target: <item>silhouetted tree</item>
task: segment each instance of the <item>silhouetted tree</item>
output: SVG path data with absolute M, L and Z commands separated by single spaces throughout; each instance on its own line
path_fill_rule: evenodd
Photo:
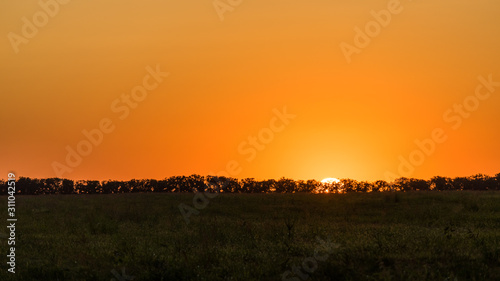
M 191 192 L 204 192 L 206 187 L 204 177 L 196 174 L 193 174 L 185 179 L 186 183 L 187 184 L 190 191 Z
M 132 179 L 127 182 L 127 184 L 122 188 L 121 192 L 132 192 L 132 193 L 136 192 L 140 192 L 141 190 L 142 189 L 140 180 Z
M 360 181 L 362 182 L 358 182 L 357 188 L 356 191 L 359 192 L 369 192 L 367 191 L 371 190 L 371 184 L 369 182 L 365 181 Z
M 31 195 L 35 194 L 39 194 L 38 189 L 42 186 L 39 179 L 33 179 L 26 177 L 19 177 L 21 178 L 17 179 L 16 186 L 16 190 L 21 194 Z
M 62 182 L 62 186 L 61 193 L 64 194 L 73 194 L 74 192 L 74 181 L 72 180 L 67 179 L 63 179 Z
M 93 194 L 100 193 L 102 192 L 100 184 L 100 182 L 96 180 L 91 180 L 87 181 L 87 189 L 89 194 Z
M 239 188 L 240 190 L 240 185 L 237 179 L 235 178 L 228 178 L 229 180 L 225 183 L 224 188 L 224 190 L 227 190 L 227 192 L 238 192 Z
M 458 190 L 468 190 L 472 189 L 472 186 L 469 182 L 468 178 L 464 177 L 457 177 L 452 180 L 453 185 L 453 189 Z
M 6 180 L 0 179 L 0 194 L 5 195 L 3 194 L 7 194 L 8 189 L 8 185 Z
M 410 191 L 410 183 L 409 185 L 410 180 L 408 178 L 402 177 L 397 179 L 396 179 L 393 184 L 395 191 Z
M 430 179 L 430 181 L 429 186 L 430 190 L 438 190 L 440 191 L 451 190 L 454 188 L 452 179 L 447 177 L 436 176 Z
M 416 191 L 422 191 L 429 190 L 429 184 L 426 180 L 420 179 L 410 178 L 409 180 L 408 178 L 409 190 Z
M 468 178 L 471 186 L 472 191 L 473 190 L 489 190 L 490 186 L 494 186 L 494 183 L 489 176 L 482 174 L 477 174 Z
M 285 178 L 283 177 L 276 182 L 276 192 L 281 193 L 292 193 L 296 191 L 296 184 L 294 180 Z
M 43 179 L 40 181 L 42 185 L 38 192 L 41 192 L 41 194 L 57 194 L 61 192 L 62 190 L 62 179 L 56 178 L 45 178 L 47 179 Z
M 80 180 L 75 182 L 71 180 L 57 178 L 35 179 L 20 177 L 16 182 L 16 189 L 19 194 L 85 194 L 108 193 L 143 192 L 232 192 L 259 193 L 272 192 L 283 193 L 306 192 L 323 192 L 327 191 L 335 193 L 354 192 L 410 191 L 443 190 L 500 190 L 500 172 L 493 177 L 482 174 L 465 177 L 448 178 L 436 176 L 427 181 L 420 179 L 401 177 L 390 183 L 380 180 L 372 183 L 364 181 L 359 182 L 351 179 L 343 179 L 336 183 L 322 183 L 315 180 L 297 181 L 283 177 L 277 181 L 273 179 L 258 181 L 253 178 L 239 180 L 235 178 L 211 176 L 204 177 L 199 175 L 183 176 L 173 176 L 162 180 L 148 179 L 121 181 L 108 180 L 104 181 Z M 7 193 L 7 184 L 6 180 L 0 180 L 0 191 Z
M 302 181 L 304 180 L 299 180 L 297 183 L 297 192 L 312 192 L 317 188 L 318 184 L 318 182 L 314 180 Z
M 255 181 L 253 190 L 250 192 L 255 193 L 263 193 L 267 192 L 266 187 L 266 182 L 264 181 Z
M 242 180 L 241 181 L 240 185 L 241 187 L 240 192 L 250 193 L 251 192 L 257 188 L 255 179 L 253 178 L 246 178 Z
M 390 184 L 384 180 L 377 180 L 372 186 L 372 191 L 375 192 L 381 192 L 390 191 Z
M 156 192 L 160 191 L 159 188 L 159 181 L 154 179 L 148 179 L 150 180 L 146 180 L 144 185 L 146 193 L 147 192 Z
M 232 188 L 230 184 L 231 183 L 231 179 L 230 178 L 215 176 L 208 176 L 205 178 L 206 188 L 206 192 L 212 192 L 210 193 L 221 192 L 231 192 L 230 189 Z
M 93 194 L 100 193 L 102 192 L 100 182 L 95 180 L 80 180 L 75 183 L 75 189 L 78 194 Z
M 157 185 L 157 189 L 153 190 L 156 192 L 166 192 L 167 190 L 167 179 L 162 179 L 164 180 L 159 180 Z
M 185 177 L 179 176 L 173 176 L 167 179 L 166 178 L 166 183 L 167 187 L 165 190 L 165 191 L 172 192 L 184 192 L 188 190 L 182 190 L 183 188 L 183 178 Z
M 252 180 L 245 183 L 246 187 L 245 186 L 246 191 L 244 192 L 255 193 L 263 193 L 267 192 L 266 187 L 266 182 L 264 181 L 256 181 L 255 179 L 251 178 L 246 180 Z
M 305 183 L 307 184 L 306 190 L 303 191 L 310 192 L 311 192 L 318 189 L 318 188 L 321 184 L 321 182 L 314 180 L 309 180 Z
M 350 179 L 341 179 L 340 181 L 340 185 L 342 188 L 343 192 L 354 192 L 358 190 L 358 184 L 359 184 L 356 180 Z M 332 184 L 332 186 L 337 193 L 338 191 L 338 186 Z
M 276 180 L 272 179 L 270 179 L 262 182 L 262 187 L 263 191 L 267 193 L 274 192 L 276 191 L 276 187 L 277 183 Z
M 102 185 L 102 192 L 105 194 L 118 193 L 123 192 L 123 186 L 126 184 L 122 181 L 106 180 L 108 181 L 103 181 L 101 185 Z

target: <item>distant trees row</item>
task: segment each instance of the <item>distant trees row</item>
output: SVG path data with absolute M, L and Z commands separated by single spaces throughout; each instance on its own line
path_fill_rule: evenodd
M 237 193 L 293 193 L 297 192 L 324 193 L 369 192 L 399 191 L 452 190 L 500 190 L 500 172 L 493 177 L 481 174 L 468 177 L 460 177 L 452 178 L 436 176 L 429 180 L 410 178 L 399 178 L 392 182 L 380 180 L 374 182 L 358 181 L 350 179 L 342 179 L 337 183 L 326 184 L 315 180 L 294 180 L 285 178 L 259 181 L 252 178 L 240 179 L 223 177 L 194 175 L 188 176 L 175 176 L 161 180 L 149 179 L 122 181 L 108 180 L 104 181 L 88 180 L 80 180 L 76 181 L 58 178 L 34 179 L 26 177 L 20 177 L 16 182 L 16 193 L 29 195 L 48 194 L 101 194 L 143 192 L 214 192 Z M 0 194 L 7 194 L 7 181 L 0 179 Z

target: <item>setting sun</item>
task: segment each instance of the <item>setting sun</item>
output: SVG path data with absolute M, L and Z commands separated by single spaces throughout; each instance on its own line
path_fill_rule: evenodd
M 321 183 L 330 184 L 335 183 L 339 183 L 340 181 L 339 179 L 335 178 L 326 178 L 322 180 Z

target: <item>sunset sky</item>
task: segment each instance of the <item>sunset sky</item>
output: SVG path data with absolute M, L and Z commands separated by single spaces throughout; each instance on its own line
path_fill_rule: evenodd
M 426 179 L 436 175 L 455 177 L 482 173 L 492 175 L 500 171 L 500 1 L 488 0 L 429 0 L 297 1 L 231 0 L 175 1 L 161 0 L 125 1 L 21 1 L 8 0 L 0 2 L 0 82 L 0 178 L 7 178 L 7 172 L 15 172 L 17 176 L 98 179 L 162 178 L 177 175 L 229 173 L 233 177 L 315 179 L 331 177 L 364 180 L 386 179 L 387 173 Z M 440 142 L 427 147 L 430 153 L 419 152 L 416 141 L 431 139 L 435 130 L 441 131 Z M 92 144 L 81 131 L 99 130 L 103 122 L 108 132 Z M 92 151 L 68 164 L 68 147 L 76 153 L 79 142 L 83 152 L 90 143 Z M 145 87 L 151 89 L 138 100 L 121 100 Z M 409 162 L 413 169 L 400 171 L 402 159 Z M 358 51 L 348 55 L 342 47 L 347 45 Z M 410 155 L 418 158 L 421 163 L 412 165 Z M 291 115 L 284 122 L 276 113 Z M 249 144 L 255 135 L 258 148 Z

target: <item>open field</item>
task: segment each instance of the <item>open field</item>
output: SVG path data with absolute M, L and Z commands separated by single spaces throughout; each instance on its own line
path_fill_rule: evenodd
M 192 206 L 193 194 L 141 193 L 137 194 L 17 196 L 16 253 L 17 263 L 15 276 L 6 271 L 7 240 L 2 237 L 3 269 L 0 273 L 0 280 L 113 280 L 166 280 L 424 280 L 500 280 L 500 192 L 454 192 L 439 192 L 318 194 L 220 194 L 186 223 L 179 210 L 180 202 Z M 4 195 L 1 200 L 6 209 L 8 199 Z

